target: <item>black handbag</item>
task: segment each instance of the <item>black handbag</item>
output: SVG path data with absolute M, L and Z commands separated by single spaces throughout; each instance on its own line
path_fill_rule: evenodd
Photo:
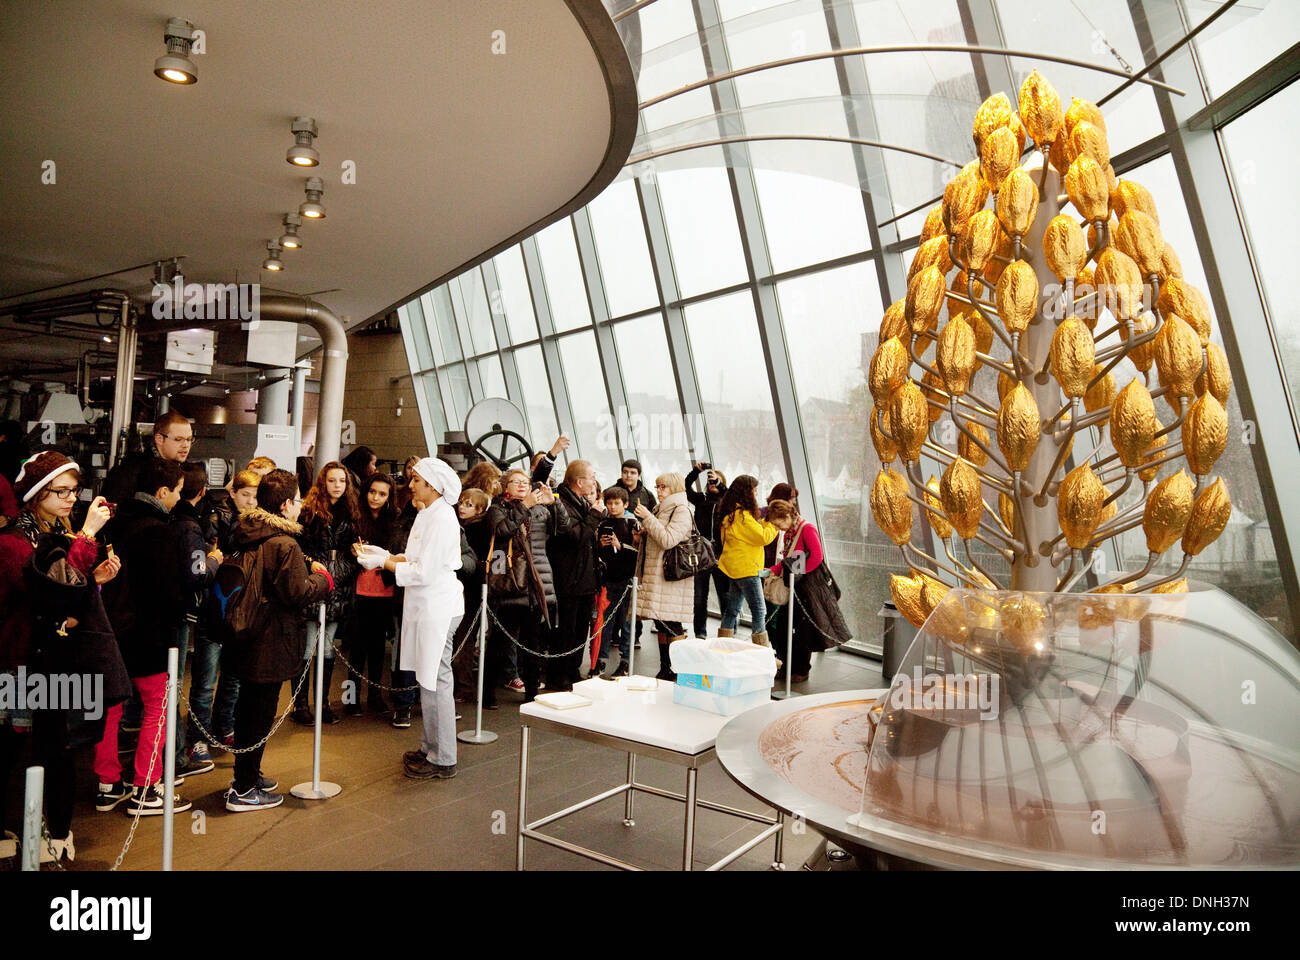
M 700 535 L 693 516 L 691 533 L 678 544 L 665 551 L 663 557 L 663 576 L 666 581 L 679 581 L 692 578 L 699 574 L 711 571 L 717 567 L 717 558 L 711 544 Z M 669 525 L 675 512 L 675 508 L 669 519 Z

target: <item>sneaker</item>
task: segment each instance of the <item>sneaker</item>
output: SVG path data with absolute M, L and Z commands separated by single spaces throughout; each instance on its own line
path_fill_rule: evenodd
M 402 707 L 395 710 L 391 724 L 394 728 L 403 729 L 411 728 L 412 723 L 412 712 L 410 707 Z
M 270 793 L 278 788 L 278 781 L 259 773 L 257 788 L 265 792 Z M 232 779 L 227 790 L 224 792 L 223 796 L 228 796 L 234 792 L 234 780 Z
M 432 764 L 425 758 L 421 764 L 406 764 L 405 773 L 406 777 L 417 780 L 450 779 L 456 776 L 457 771 L 455 764 L 444 766 Z
M 199 742 L 194 744 L 189 750 L 189 754 L 192 759 L 199 762 L 207 762 L 212 759 L 208 744 L 203 742 Z
M 234 747 L 235 740 L 234 733 L 233 732 L 217 737 L 222 745 L 228 747 Z
M 624 677 L 629 675 L 628 664 L 626 660 L 622 660 L 610 676 L 611 679 L 619 677 Z
M 57 863 L 65 858 L 70 862 L 75 860 L 75 849 L 73 832 L 69 830 L 67 837 L 61 840 L 50 838 L 40 843 L 39 863 Z
M 325 706 L 322 711 L 322 725 L 334 725 L 342 721 L 342 717 L 335 714 L 330 706 Z
M 255 786 L 244 793 L 238 793 L 231 789 L 225 799 L 225 808 L 231 812 L 247 812 L 267 810 L 280 805 L 284 799 L 283 795 L 272 793 Z
M 525 689 L 525 685 L 521 678 L 517 677 L 505 684 L 506 688 L 513 691 L 522 693 Z
M 135 817 L 138 811 L 140 816 L 162 815 L 164 812 L 165 796 L 160 783 L 149 787 L 134 787 L 124 809 L 127 817 Z M 183 799 L 178 794 L 173 797 L 173 812 L 178 813 L 186 811 L 192 807 L 192 803 Z
M 95 809 L 100 812 L 109 812 L 131 795 L 131 789 L 122 781 L 114 784 L 99 783 L 95 804 Z
M 200 775 L 215 770 L 215 764 L 210 758 L 201 760 L 194 756 L 182 756 L 175 765 L 174 773 L 177 782 L 181 781 L 183 777 Z

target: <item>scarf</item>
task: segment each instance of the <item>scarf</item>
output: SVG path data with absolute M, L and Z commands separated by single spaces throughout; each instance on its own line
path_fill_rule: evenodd
M 39 520 L 33 511 L 25 509 L 20 512 L 15 525 L 16 529 L 34 548 L 40 535 L 52 533 L 66 537 L 72 537 L 72 532 L 65 519 L 59 518 L 50 524 L 46 524 Z

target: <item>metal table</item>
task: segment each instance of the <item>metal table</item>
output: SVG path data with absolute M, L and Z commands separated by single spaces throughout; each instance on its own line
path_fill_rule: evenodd
M 634 795 L 640 792 L 685 803 L 682 870 L 693 871 L 696 811 L 700 807 L 765 825 L 760 833 L 706 868 L 710 871 L 722 869 L 770 837 L 774 839 L 774 869 L 784 869 L 783 844 L 784 813 L 779 812 L 775 818 L 701 799 L 697 795 L 698 768 L 717 758 L 715 746 L 718 731 L 731 719 L 672 703 L 672 683 L 660 681 L 656 690 L 645 693 L 621 690 L 607 680 L 589 680 L 576 685 L 573 692 L 593 697 L 593 705 L 561 711 L 534 703 L 521 706 L 521 742 L 516 870 L 524 870 L 526 840 L 531 839 L 619 869 L 634 871 L 644 868 L 589 848 L 540 832 L 545 826 L 608 799 L 624 795 L 623 826 L 634 827 Z M 529 822 L 526 810 L 530 736 L 534 728 L 606 746 L 627 754 L 627 773 L 625 782 L 547 816 Z M 686 768 L 686 793 L 681 794 L 636 781 L 636 758 L 641 755 Z

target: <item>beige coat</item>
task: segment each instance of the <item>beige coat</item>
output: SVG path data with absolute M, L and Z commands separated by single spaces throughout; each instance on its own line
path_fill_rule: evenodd
M 642 543 L 644 566 L 639 568 L 640 572 L 637 612 L 639 618 L 681 622 L 688 628 L 693 618 L 694 592 L 694 578 L 677 581 L 666 581 L 663 576 L 663 556 L 665 551 L 681 542 L 690 534 L 693 524 L 691 507 L 684 492 L 669 494 L 658 505 L 653 515 L 645 517 L 642 522 L 645 533 Z

